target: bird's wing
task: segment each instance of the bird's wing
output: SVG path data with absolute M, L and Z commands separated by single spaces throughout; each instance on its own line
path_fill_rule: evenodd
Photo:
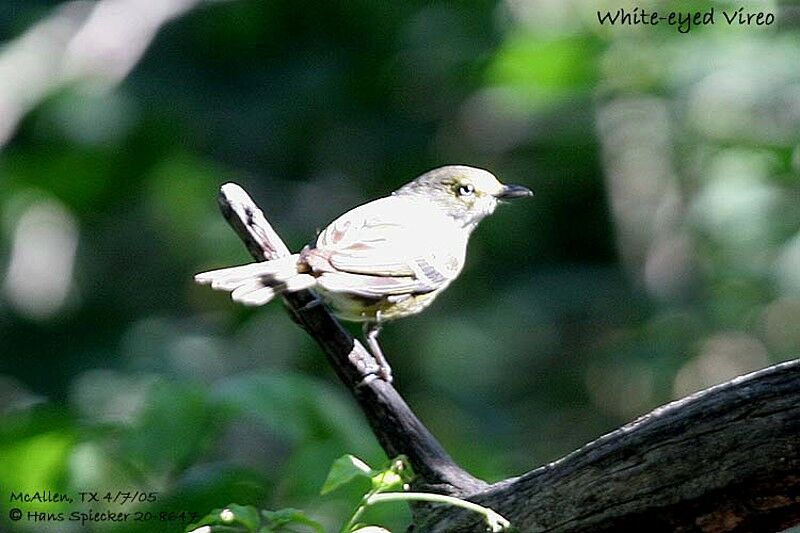
M 317 278 L 317 285 L 328 292 L 343 293 L 360 296 L 366 298 L 376 299 L 387 297 L 429 292 L 435 289 L 413 277 L 401 277 L 379 276 L 336 271 L 338 272 L 326 272 Z
M 336 277 L 336 285 L 341 287 L 341 291 L 357 293 L 355 285 L 364 284 L 362 288 L 374 295 L 382 295 L 433 291 L 445 285 L 460 273 L 466 247 L 466 236 L 444 215 L 431 206 L 404 198 L 391 196 L 374 201 L 351 210 L 332 222 L 318 237 L 316 249 L 338 273 L 355 274 L 360 276 L 351 278 Z

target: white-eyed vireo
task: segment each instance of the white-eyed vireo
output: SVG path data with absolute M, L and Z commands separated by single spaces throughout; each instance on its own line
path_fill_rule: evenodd
M 335 315 L 345 320 L 363 322 L 366 339 L 381 368 L 381 377 L 391 382 L 391 371 L 377 343 L 377 336 L 382 322 L 418 313 L 426 308 L 460 273 L 464 264 L 469 236 L 480 221 L 493 212 L 501 200 L 533 195 L 532 191 L 524 186 L 503 184 L 489 171 L 466 166 L 445 166 L 425 173 L 386 197 L 375 200 L 350 210 L 335 220 L 319 234 L 314 245 L 305 247 L 300 253 L 272 260 L 206 272 L 194 276 L 197 282 L 230 292 L 234 301 L 253 306 L 263 305 L 282 292 L 313 288 L 320 293 Z

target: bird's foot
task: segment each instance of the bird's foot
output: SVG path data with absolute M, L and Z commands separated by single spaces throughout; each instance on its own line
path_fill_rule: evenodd
M 353 348 L 348 357 L 350 361 L 356 368 L 363 377 L 361 384 L 367 383 L 380 376 L 381 371 L 381 367 L 369 351 L 361 345 L 357 343 Z
M 382 361 L 378 361 L 380 369 L 378 374 L 380 378 L 387 382 L 391 384 L 393 381 L 393 376 L 391 367 L 386 363 L 385 359 Z
M 361 387 L 366 386 L 378 379 L 380 379 L 390 384 L 393 382 L 393 377 L 391 369 L 388 365 L 385 367 L 378 367 L 376 371 L 363 374 L 362 380 L 358 383 L 357 387 Z

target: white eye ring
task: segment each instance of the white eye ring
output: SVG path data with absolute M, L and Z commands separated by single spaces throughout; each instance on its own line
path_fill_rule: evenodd
M 474 185 L 470 183 L 466 183 L 459 186 L 457 192 L 459 196 L 470 196 L 474 194 L 475 190 Z

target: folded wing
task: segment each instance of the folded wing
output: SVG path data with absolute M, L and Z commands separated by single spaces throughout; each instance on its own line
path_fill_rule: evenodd
M 344 292 L 375 298 L 391 295 L 431 292 L 445 286 L 457 276 L 461 268 L 466 249 L 466 238 L 450 220 L 429 204 L 393 196 L 374 201 L 349 211 L 333 222 L 319 235 L 315 249 L 310 251 L 322 263 L 311 265 L 320 275 L 317 282 L 325 289 L 334 292 Z

